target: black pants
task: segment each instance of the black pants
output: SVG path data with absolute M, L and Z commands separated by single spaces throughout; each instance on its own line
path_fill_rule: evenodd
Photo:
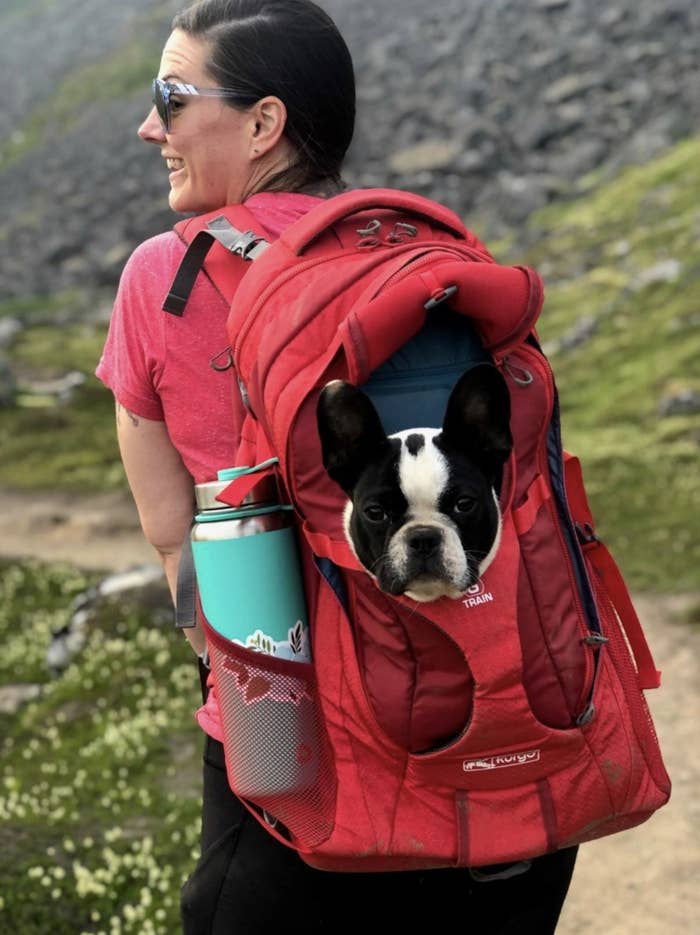
M 294 852 L 271 837 L 233 796 L 227 783 L 222 746 L 208 737 L 205 744 L 202 840 L 202 857 L 182 890 L 183 935 L 272 935 L 279 932 L 336 933 L 355 930 L 361 935 L 383 932 L 419 933 L 423 935 L 444 923 L 445 931 L 454 930 L 469 935 L 549 935 L 554 932 L 571 879 L 577 851 L 576 847 L 535 859 L 528 871 L 505 880 L 475 881 L 467 869 L 449 869 L 379 873 L 335 873 L 311 869 Z

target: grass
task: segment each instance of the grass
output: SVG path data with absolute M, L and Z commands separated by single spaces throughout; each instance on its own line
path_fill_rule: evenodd
M 69 620 L 73 599 L 91 585 L 91 579 L 68 567 L 0 563 L 0 686 L 25 683 L 40 684 L 42 693 L 13 716 L 0 715 L 0 927 L 0 931 L 19 935 L 73 935 L 98 932 L 170 935 L 179 929 L 179 888 L 198 854 L 199 776 L 195 771 L 201 736 L 191 714 L 197 705 L 197 676 L 190 652 L 181 636 L 173 631 L 166 599 L 149 610 L 128 594 L 100 602 L 90 616 L 88 640 L 83 653 L 56 679 L 51 679 L 43 661 L 53 632 Z
M 665 417 L 660 414 L 663 400 L 682 390 L 700 390 L 700 139 L 683 142 L 647 166 L 631 168 L 582 199 L 546 208 L 533 218 L 529 235 L 534 244 L 525 256 L 516 258 L 538 268 L 545 275 L 546 299 L 538 330 L 555 372 L 561 401 L 564 444 L 582 458 L 591 503 L 602 535 L 610 545 L 632 586 L 660 592 L 700 588 L 700 473 L 697 468 L 700 439 L 700 415 L 696 412 Z M 588 341 L 573 350 L 556 350 L 557 342 L 585 315 L 594 317 L 598 328 Z M 670 282 L 648 274 L 650 269 L 676 261 L 677 277 Z
M 85 492 L 124 487 L 125 481 L 115 436 L 113 399 L 93 374 L 106 336 L 106 326 L 89 324 L 68 320 L 58 324 L 49 323 L 79 313 L 79 301 L 70 293 L 54 298 L 35 297 L 3 304 L 0 316 L 13 314 L 30 325 L 21 332 L 11 348 L 12 365 L 17 381 L 17 404 L 0 413 L 0 445 L 4 453 L 0 465 L 0 484 L 13 488 L 30 489 L 50 488 Z M 87 377 L 66 403 L 31 391 L 32 384 L 62 376 L 71 371 L 78 371 Z

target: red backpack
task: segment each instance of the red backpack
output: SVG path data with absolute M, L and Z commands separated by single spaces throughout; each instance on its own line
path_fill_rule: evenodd
M 393 190 L 361 190 L 339 195 L 315 207 L 268 248 L 244 207 L 181 222 L 178 233 L 191 245 L 164 308 L 179 314 L 214 234 L 218 241 L 203 267 L 231 304 L 228 328 L 233 362 L 247 411 L 239 462 L 253 465 L 273 456 L 281 488 L 296 511 L 314 662 L 305 664 L 256 653 L 225 640 L 204 623 L 221 711 L 229 784 L 269 829 L 315 867 L 338 870 L 381 870 L 494 864 L 530 858 L 640 824 L 668 800 L 671 789 L 642 690 L 659 686 L 657 672 L 622 577 L 594 528 L 577 459 L 562 451 L 554 377 L 533 330 L 543 301 L 542 282 L 530 268 L 499 265 L 453 213 L 428 199 Z M 503 529 L 500 550 L 482 580 L 462 599 L 419 604 L 381 592 L 350 551 L 342 529 L 343 495 L 323 470 L 315 414 L 319 390 L 333 378 L 364 386 L 384 364 L 398 359 L 398 391 L 402 388 L 401 351 L 446 307 L 466 320 L 509 385 L 514 446 L 501 491 Z M 247 492 L 237 480 L 220 499 L 236 505 Z M 231 260 L 230 252 L 255 259 L 251 265 Z

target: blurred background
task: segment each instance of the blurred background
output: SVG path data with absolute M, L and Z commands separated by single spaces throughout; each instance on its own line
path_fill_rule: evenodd
M 675 790 L 670 804 L 643 827 L 584 847 L 559 929 L 562 935 L 684 933 L 700 927 L 694 884 L 700 865 L 698 806 L 693 797 L 700 775 L 698 650 L 700 626 L 700 4 L 692 0 L 385 0 L 321 0 L 345 36 L 356 63 L 359 123 L 345 173 L 349 185 L 405 187 L 441 201 L 459 213 L 500 262 L 533 264 L 545 279 L 546 301 L 538 330 L 560 388 L 565 447 L 580 455 L 597 524 L 626 576 L 666 681 L 650 701 Z M 0 931 L 28 935 L 116 932 L 176 934 L 179 885 L 193 863 L 198 841 L 200 735 L 191 718 L 198 692 L 192 661 L 172 626 L 167 594 L 152 553 L 140 536 L 115 444 L 112 397 L 94 377 L 121 268 L 138 242 L 171 226 L 166 177 L 156 148 L 143 146 L 134 132 L 149 106 L 150 87 L 177 3 L 166 0 L 2 0 L 0 21 L 0 467 Z

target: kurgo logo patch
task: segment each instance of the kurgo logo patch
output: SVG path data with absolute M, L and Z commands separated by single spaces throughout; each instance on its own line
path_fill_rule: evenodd
M 496 755 L 479 759 L 463 761 L 462 767 L 464 772 L 469 772 L 527 765 L 536 762 L 540 761 L 540 749 L 523 751 L 506 754 Z
M 466 590 L 466 597 L 461 601 L 466 608 L 470 608 L 494 601 L 493 593 L 486 591 L 482 580 L 481 579 L 476 583 Z

